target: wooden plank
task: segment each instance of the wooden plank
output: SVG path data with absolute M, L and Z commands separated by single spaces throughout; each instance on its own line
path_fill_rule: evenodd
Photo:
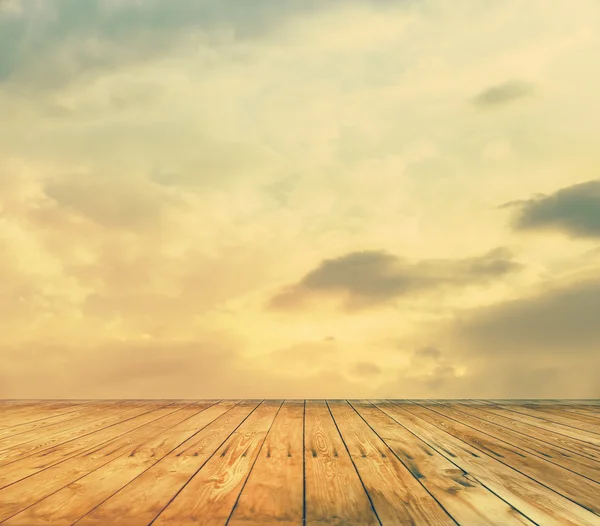
M 143 413 L 134 415 L 130 418 L 125 418 L 97 431 L 79 439 L 66 442 L 39 453 L 0 467 L 0 489 L 64 461 L 76 455 L 93 449 L 145 424 L 176 410 L 177 405 L 164 404 L 149 405 Z
M 439 403 L 435 405 L 429 405 L 428 408 L 446 417 L 475 429 L 508 444 L 590 479 L 596 482 L 600 481 L 600 463 L 587 458 L 571 454 L 562 448 L 547 444 L 537 438 L 523 435 L 507 427 L 494 423 L 489 422 L 484 419 L 478 417 L 476 412 L 473 412 L 469 406 L 462 406 L 458 404 L 446 403 Z
M 31 405 L 39 403 L 40 401 L 32 399 L 0 399 L 0 411 L 4 408 L 14 408 L 31 406 Z
M 378 525 L 380 522 L 372 506 L 368 496 L 342 440 L 325 401 L 307 401 L 305 420 L 305 512 L 306 524 L 310 526 L 341 525 Z
M 192 523 L 238 526 L 320 524 L 435 524 L 437 519 L 423 519 L 432 510 L 441 510 L 441 517 L 461 526 L 524 525 L 600 525 L 600 446 L 593 443 L 600 416 L 598 401 L 542 400 L 459 400 L 383 401 L 307 402 L 287 401 L 281 407 L 257 401 L 227 401 L 208 407 L 217 401 L 113 400 L 89 401 L 0 401 L 0 416 L 15 426 L 0 426 L 0 522 L 11 525 L 137 526 L 166 523 Z M 102 421 L 103 427 L 90 431 L 89 426 Z
M 489 404 L 489 403 L 497 405 L 517 405 L 541 407 L 557 406 L 558 405 L 563 407 L 580 411 L 591 412 L 596 412 L 600 411 L 600 405 L 585 401 L 563 400 L 558 399 L 554 400 L 514 400 L 510 399 L 504 400 L 495 400 L 491 399 L 481 400 L 474 400 L 470 399 L 469 402 L 475 404 Z
M 450 460 L 440 454 L 420 438 L 369 402 L 363 401 L 350 401 L 351 404 L 400 460 L 429 492 L 444 508 L 460 526 L 533 525 L 531 521 Z
M 225 402 L 219 406 L 209 401 L 182 409 L 164 418 L 152 430 L 152 424 L 131 435 L 133 442 L 129 442 L 118 452 L 120 456 L 85 475 L 69 483 L 61 489 L 2 523 L 8 526 L 29 526 L 33 524 L 59 526 L 70 526 L 96 506 L 102 502 L 173 450 L 189 439 L 233 406 L 236 402 Z M 66 482 L 73 477 L 72 473 L 65 477 L 66 470 L 62 467 L 60 472 L 62 480 Z M 158 433 L 153 437 L 143 441 L 154 432 Z M 85 467 L 93 470 L 94 464 Z M 111 444 L 110 449 L 114 449 L 117 444 Z M 111 453 L 109 457 L 115 456 Z M 106 458 L 99 461 L 104 462 Z
M 490 403 L 511 404 L 528 404 L 535 403 L 540 405 L 557 403 L 558 402 L 570 405 L 577 405 L 591 407 L 600 407 L 600 399 L 488 399 L 480 401 L 485 403 L 492 402 Z
M 600 422 L 593 418 L 586 417 L 583 415 L 569 414 L 564 411 L 559 409 L 555 406 L 533 406 L 529 404 L 517 405 L 512 405 L 504 404 L 502 407 L 527 415 L 542 419 L 543 420 L 560 424 L 570 427 L 600 435 Z
M 304 421 L 304 401 L 286 401 L 281 408 L 266 438 L 265 442 L 229 521 L 227 526 L 257 526 L 273 524 L 280 526 L 301 526 L 303 522 L 304 501 L 303 488 L 303 477 L 304 445 L 303 441 Z
M 36 403 L 22 407 L 14 408 L 2 408 L 0 411 L 0 425 L 7 427 L 11 427 L 31 422 L 52 416 L 63 414 L 72 411 L 76 406 L 85 405 L 89 402 L 74 403 L 72 402 L 61 402 L 57 401 L 50 403 Z
M 251 401 L 243 401 L 218 418 L 189 441 L 183 444 L 82 518 L 75 523 L 79 526 L 103 526 L 109 524 L 113 526 L 145 526 L 151 523 L 177 494 L 204 465 L 224 442 L 257 407 L 259 402 Z
M 222 526 L 228 520 L 259 451 L 281 405 L 282 401 L 270 401 L 262 403 L 219 449 L 182 489 L 152 524 L 157 526 L 166 524 L 193 525 L 200 523 L 207 526 Z
M 20 435 L 21 436 L 32 431 L 39 431 L 40 435 L 47 432 L 50 426 L 63 422 L 65 423 L 91 413 L 96 412 L 103 407 L 114 406 L 118 402 L 111 402 L 111 404 L 96 403 L 92 404 L 85 404 L 73 406 L 73 410 L 53 416 L 49 416 L 32 422 L 27 422 L 13 426 L 0 428 L 0 441 L 7 437 Z
M 121 455 L 123 449 L 129 446 L 136 446 L 159 433 L 171 428 L 199 411 L 195 406 L 179 408 L 173 406 L 154 412 L 156 418 L 146 422 L 142 425 L 91 451 L 80 454 L 60 464 L 36 473 L 31 476 L 23 478 L 0 490 L 0 522 L 4 521 L 71 483 L 77 480 Z
M 593 423 L 598 424 L 600 420 L 600 406 L 589 405 L 584 405 L 566 400 L 553 400 L 551 401 L 544 401 L 541 403 L 538 401 L 534 401 L 530 403 L 520 403 L 525 407 L 529 407 L 544 410 L 559 411 L 559 412 L 568 416 L 573 414 L 586 417 L 584 420 Z M 501 405 L 515 405 L 506 403 Z
M 59 446 L 77 443 L 81 439 L 103 429 L 107 428 L 127 419 L 135 417 L 166 405 L 166 403 L 157 404 L 145 404 L 138 408 L 123 409 L 118 407 L 101 412 L 101 418 L 77 428 L 66 431 L 55 433 L 50 436 L 42 436 L 38 439 L 34 439 L 6 450 L 0 452 L 0 473 L 2 467 L 17 461 L 21 462 L 25 458 L 41 454 L 44 452 Z
M 382 401 L 374 404 L 381 409 L 439 452 L 526 516 L 535 523 L 546 526 L 598 526 L 598 516 L 512 468 L 487 455 L 459 439 L 411 413 L 402 406 L 389 402 Z
M 512 467 L 517 466 L 520 472 L 545 485 L 587 509 L 595 513 L 600 517 L 600 488 L 599 484 L 550 462 L 545 458 L 532 455 L 527 452 L 466 425 L 451 419 L 437 412 L 431 407 L 426 407 L 415 404 L 405 408 L 411 413 L 429 422 L 482 452 L 495 458 L 501 462 Z
M 543 400 L 505 401 L 470 401 L 475 404 L 491 402 L 497 405 L 503 405 L 508 406 L 513 405 L 522 405 L 522 406 L 542 409 L 551 408 L 559 408 L 569 414 L 573 413 L 593 418 L 597 421 L 600 419 L 600 404 L 570 400 Z
M 455 526 L 455 522 L 407 468 L 392 452 L 348 403 L 344 401 L 330 401 L 328 405 L 346 447 L 370 498 L 376 513 L 382 524 L 422 524 Z
M 85 404 L 74 405 L 71 409 L 59 414 L 45 417 L 38 420 L 23 423 L 12 426 L 1 426 L 0 433 L 0 439 L 10 436 L 18 435 L 29 432 L 33 430 L 40 430 L 59 422 L 66 422 L 82 415 L 89 414 L 90 412 L 97 411 L 101 404 L 94 404 L 89 403 Z
M 126 410 L 121 406 L 114 404 L 107 406 L 98 404 L 90 407 L 79 414 L 75 413 L 76 417 L 71 417 L 72 413 L 65 415 L 58 415 L 68 418 L 65 420 L 59 419 L 58 421 L 48 424 L 41 428 L 36 426 L 44 425 L 45 421 L 41 420 L 25 425 L 29 427 L 34 425 L 34 428 L 29 430 L 16 433 L 11 433 L 7 436 L 0 438 L 0 459 L 4 459 L 7 451 L 19 446 L 25 446 L 33 441 L 42 443 L 58 433 L 70 437 L 77 433 L 79 429 L 85 429 L 86 425 L 110 415 L 117 414 Z
M 492 404 L 485 405 L 494 409 L 492 410 L 514 420 L 527 423 L 536 427 L 566 436 L 600 447 L 600 436 L 588 432 L 583 430 L 575 429 L 565 425 L 540 419 L 533 416 L 509 409 L 505 406 Z
M 570 415 L 573 414 L 584 416 L 593 419 L 595 423 L 600 423 L 600 408 L 583 408 L 578 406 L 574 406 L 560 405 L 561 409 Z
M 519 433 L 529 437 L 534 438 L 557 447 L 564 449 L 568 454 L 593 460 L 597 462 L 600 461 L 600 449 L 592 445 L 574 438 L 569 437 L 513 419 L 511 417 L 494 410 L 494 406 L 474 404 L 473 403 L 465 404 L 461 402 L 459 405 L 468 409 L 481 419 L 507 427 Z

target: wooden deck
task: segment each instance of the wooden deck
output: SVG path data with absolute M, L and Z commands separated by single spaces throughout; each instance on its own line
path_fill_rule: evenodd
M 36 525 L 120 526 L 193 524 L 208 525 L 416 525 L 600 525 L 600 401 L 365 401 L 227 400 L 221 401 L 117 400 L 113 401 L 0 401 L 0 523 L 7 526 Z

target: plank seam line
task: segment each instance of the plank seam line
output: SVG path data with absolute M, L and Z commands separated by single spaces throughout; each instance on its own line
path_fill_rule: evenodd
M 331 409 L 327 400 L 325 402 L 334 424 L 342 441 L 355 470 L 363 488 L 368 499 L 374 514 L 377 520 L 381 526 L 384 526 L 378 514 L 371 497 L 366 487 L 352 456 L 339 428 Z
M 69 456 L 59 461 L 49 465 L 35 472 L 4 486 L 0 487 L 1 490 L 29 477 L 63 463 L 77 456 L 85 453 L 96 448 L 99 448 L 119 439 L 129 433 L 135 431 L 148 424 L 156 421 L 175 412 L 173 411 L 162 417 L 157 418 L 130 430 L 122 433 L 112 438 L 103 441 L 93 446 L 77 451 Z M 169 404 L 161 408 L 157 408 L 113 424 L 84 436 L 91 435 L 95 433 L 109 428 L 139 417 L 146 415 L 155 411 L 169 407 L 174 404 Z M 0 466 L 0 469 L 15 462 L 18 462 L 23 459 L 19 459 Z M 78 439 L 76 438 L 52 447 L 56 447 Z M 34 454 L 22 458 L 28 458 L 36 455 Z
M 3 430 L 13 429 L 24 425 L 31 424 L 37 422 L 66 415 L 71 414 L 78 411 L 87 404 L 92 404 L 92 400 L 88 402 L 83 402 L 76 405 L 72 411 L 68 411 L 64 413 L 60 413 L 56 415 L 51 415 L 40 419 L 27 421 L 11 426 L 12 425 L 2 427 Z
M 131 420 L 148 414 L 154 411 L 171 406 L 173 402 L 160 407 L 157 407 L 144 412 L 116 422 L 96 430 L 90 432 L 53 445 L 48 448 L 30 452 L 30 453 L 12 461 L 2 464 L 0 462 L 0 469 L 15 462 L 19 462 L 25 459 L 51 449 L 59 447 L 69 443 L 105 430 Z M 117 417 L 128 411 L 124 410 L 119 412 L 113 416 Z M 69 457 L 58 463 L 60 463 L 73 457 Z M 110 440 L 101 443 L 101 445 L 113 439 L 108 439 Z M 88 451 L 86 449 L 82 451 Z M 54 464 L 49 467 L 57 464 Z
M 47 498 L 55 494 L 64 489 L 68 486 L 82 479 L 109 464 L 116 459 L 112 459 L 69 482 L 64 486 L 52 492 L 33 503 L 21 509 L 9 517 L 7 517 L 0 522 L 6 521 L 41 502 Z M 134 431 L 142 428 L 146 425 L 157 422 L 163 418 L 170 416 L 188 407 L 195 405 L 194 403 L 185 406 L 162 417 L 156 419 L 131 431 Z M 165 431 L 160 431 L 155 434 L 147 438 L 143 443 L 156 437 L 163 433 Z M 193 415 L 181 421 L 183 422 L 195 415 Z M 21 479 L 19 480 L 24 480 L 30 476 Z M 123 446 L 123 449 L 128 446 Z M 41 470 L 39 473 L 45 470 Z M 10 485 L 17 483 L 15 482 Z
M 304 399 L 303 404 L 303 420 L 302 439 L 303 447 L 302 445 L 303 457 L 303 518 L 302 524 L 305 526 L 306 524 L 306 399 Z
M 473 474 L 467 471 L 454 462 L 450 457 L 439 451 L 436 447 L 425 440 L 405 426 L 392 415 L 388 413 L 383 409 L 369 400 L 370 403 L 384 414 L 396 422 L 419 440 L 435 451 L 458 469 L 472 477 L 483 487 L 492 494 L 505 503 L 512 509 L 524 517 L 536 526 L 541 526 L 536 522 L 498 494 L 477 477 Z M 402 408 L 393 402 L 388 400 L 392 405 L 396 406 L 401 410 Z
M 255 458 L 250 468 L 238 495 L 236 499 L 229 515 L 224 526 L 228 525 L 234 513 L 238 503 L 245 488 L 256 463 L 259 457 L 263 447 L 271 431 L 275 421 L 285 401 L 284 399 L 278 408 L 276 413 L 263 440 L 260 445 L 259 449 Z
M 373 427 L 370 424 L 359 412 L 349 400 L 345 400 L 348 404 L 355 412 L 366 424 L 381 441 L 406 469 L 409 475 L 413 477 L 413 479 L 423 487 L 423 488 L 449 517 L 457 526 L 460 526 L 458 522 L 441 503 L 423 484 L 410 470 L 402 460 Z
M 526 477 L 532 481 L 542 486 L 565 499 L 593 514 L 599 517 L 600 515 L 581 503 L 575 501 L 571 498 L 548 486 L 542 482 L 522 472 L 516 468 L 488 454 L 488 453 L 477 447 L 472 445 L 435 424 L 429 423 L 443 432 L 449 435 L 471 447 L 481 452 L 488 457 L 504 465 Z M 410 413 L 426 422 L 427 420 L 413 413 Z
M 84 408 L 78 408 L 66 413 L 51 416 L 35 421 L 27 422 L 10 427 L 6 427 L 2 428 L 2 431 L 14 430 L 15 428 L 32 424 L 36 424 L 36 422 L 43 422 L 44 420 L 57 419 L 57 422 L 51 422 L 44 424 L 38 426 L 40 427 L 35 427 L 27 431 L 21 431 L 4 435 L 5 436 L 0 437 L 0 441 L 10 437 L 14 437 L 34 431 L 43 430 L 54 425 L 62 422 L 66 423 L 76 419 L 94 414 L 93 410 L 86 412 Z M 2 451 L 20 445 L 15 443 L 15 446 L 11 446 L 2 448 Z M 60 417 L 68 417 L 61 421 Z M 83 415 L 76 415 L 76 413 L 83 413 Z M 30 441 L 20 443 L 23 444 Z M 75 415 L 70 417 L 69 415 Z
M 239 428 L 256 410 L 259 407 L 263 404 L 264 400 L 261 400 L 249 413 L 223 440 L 216 448 L 213 452 L 201 465 L 192 475 L 188 480 L 175 494 L 160 511 L 149 523 L 148 526 L 152 526 L 155 522 L 160 516 L 191 481 L 224 444 Z
M 510 446 L 524 451 L 526 454 L 531 455 L 541 460 L 552 464 L 560 468 L 568 471 L 582 477 L 595 483 L 600 484 L 598 481 L 564 466 L 560 465 L 539 453 L 532 452 L 507 440 L 495 436 L 487 432 L 477 428 L 472 425 L 468 424 L 450 416 L 420 404 L 416 404 L 418 405 L 456 422 L 488 436 L 495 440 L 506 443 Z M 462 413 L 467 416 L 481 420 L 485 423 L 489 423 L 483 419 L 460 410 L 459 408 L 455 410 Z M 535 441 L 538 439 L 524 435 L 531 440 Z M 495 424 L 502 428 L 507 427 L 500 424 Z M 557 447 L 555 446 L 549 445 L 552 447 Z
M 600 439 L 600 433 L 598 432 L 591 431 L 574 426 L 556 421 L 549 418 L 544 418 L 544 415 L 540 416 L 530 413 L 520 411 L 512 409 L 507 405 L 504 409 L 521 415 L 528 416 L 535 418 L 544 422 L 561 426 L 573 429 L 594 435 L 598 435 Z
M 511 429 L 514 431 L 527 437 L 534 438 L 546 444 L 563 449 L 571 454 L 580 456 L 595 462 L 600 462 L 600 458 L 596 458 L 574 450 L 564 445 L 557 445 L 551 442 L 548 442 L 546 437 L 537 438 L 517 429 Z M 556 437 L 557 440 L 564 440 L 561 437 L 577 442 L 581 442 L 581 447 L 589 447 L 590 444 L 586 443 L 574 438 L 541 428 L 536 428 L 541 430 L 546 431 L 551 435 Z M 484 406 L 477 405 L 474 409 L 481 411 L 486 414 L 504 419 L 511 420 L 508 416 L 506 416 L 492 412 Z M 527 426 L 535 427 L 534 425 L 515 419 L 514 421 Z M 507 425 L 503 425 L 503 427 L 507 427 Z
M 94 423 L 113 416 L 116 417 L 128 411 L 127 409 L 119 409 L 112 411 L 111 408 L 106 408 L 106 413 L 104 413 L 104 408 L 98 411 L 99 415 L 89 414 L 87 416 L 91 418 L 90 420 L 86 422 L 86 416 L 76 417 L 72 420 L 83 420 L 83 423 L 76 423 L 72 425 L 71 418 L 65 423 L 71 427 L 62 428 L 45 436 L 44 438 L 52 439 L 53 436 L 61 434 L 81 426 L 90 425 L 94 425 Z M 38 436 L 7 447 L 0 447 L 0 453 L 5 454 L 11 450 L 28 446 L 26 445 L 41 438 Z M 18 436 L 22 434 L 30 432 L 28 431 L 16 434 L 10 436 Z M 6 438 L 4 436 L 0 441 Z M 83 437 L 87 435 L 79 435 Z
M 584 416 L 592 418 L 598 420 L 598 424 L 600 424 L 600 419 L 599 421 L 600 416 L 598 415 L 594 412 L 585 412 L 585 410 L 582 412 L 581 408 L 576 407 L 571 407 L 567 405 L 563 405 L 565 411 L 569 413 L 570 414 L 575 414 L 580 416 Z
M 491 402 L 487 405 L 493 407 L 493 408 L 512 412 L 520 416 L 528 416 L 531 418 L 536 418 L 544 422 L 544 419 L 536 417 L 532 415 L 528 415 L 520 412 L 511 410 L 507 407 L 505 407 L 501 404 Z M 592 442 L 568 435 L 563 432 L 551 430 L 551 432 L 576 440 L 583 443 L 587 445 L 591 444 L 597 447 L 597 445 Z M 546 420 L 545 422 L 551 424 L 557 425 L 569 428 L 570 426 L 563 425 L 556 422 L 548 421 Z M 570 428 L 576 430 L 585 432 L 585 430 L 574 428 Z M 521 422 L 528 423 L 520 419 L 516 419 Z M 529 423 L 528 425 L 536 426 L 536 424 Z
M 219 418 L 237 406 L 237 404 L 228 409 L 224 414 L 220 415 L 197 431 L 192 435 L 176 446 L 155 462 L 133 478 L 116 491 L 75 520 L 72 524 L 73 526 L 103 504 L 108 500 L 113 497 L 136 480 L 182 445 L 187 442 Z M 219 404 L 223 400 L 219 400 L 194 415 L 193 415 L 188 418 L 192 418 Z M 120 457 L 115 458 L 111 462 L 115 461 Z

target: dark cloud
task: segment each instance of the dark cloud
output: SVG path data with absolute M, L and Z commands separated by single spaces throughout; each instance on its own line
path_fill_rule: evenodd
M 446 286 L 462 286 L 474 283 L 485 283 L 520 269 L 521 265 L 514 261 L 511 253 L 506 249 L 498 248 L 482 256 L 455 260 L 443 259 L 408 262 L 392 254 L 381 251 L 370 251 L 354 252 L 338 258 L 325 260 L 296 284 L 283 290 L 271 299 L 269 306 L 276 309 L 288 309 L 298 307 L 306 300 L 315 295 L 330 294 L 345 296 L 348 308 L 354 308 L 383 303 L 393 299 L 417 293 L 426 292 Z
M 600 238 L 600 180 L 594 180 L 561 189 L 552 194 L 536 196 L 528 200 L 510 203 L 504 206 L 518 207 L 519 211 L 514 220 L 514 228 L 518 230 L 555 230 L 563 232 L 575 237 Z
M 582 355 L 597 352 L 600 347 L 600 277 L 546 290 L 538 295 L 505 302 L 476 310 L 460 316 L 456 329 L 458 340 L 457 346 L 473 354 L 488 356 L 498 354 L 513 356 L 527 354 L 540 356 L 556 354 L 564 355 L 575 361 Z
M 473 104 L 479 108 L 486 108 L 503 106 L 530 95 L 533 93 L 533 88 L 530 84 L 520 81 L 510 81 L 505 83 L 489 87 L 478 94 L 472 99 Z
M 349 0 L 335 0 L 325 3 L 315 0 L 305 0 L 301 2 L 266 0 L 179 0 L 175 2 L 165 2 L 161 0 L 145 0 L 141 2 L 122 0 L 109 1 L 103 0 L 55 0 L 51 2 L 38 2 L 23 0 L 23 9 L 19 16 L 0 17 L 0 82 L 17 78 L 20 84 L 36 89 L 58 88 L 83 75 L 126 65 L 166 54 L 182 44 L 194 47 L 192 51 L 197 51 L 197 46 L 222 47 L 237 41 L 253 41 L 264 38 L 280 30 L 286 20 L 324 9 L 349 4 Z M 393 6 L 392 0 L 371 0 L 370 4 L 380 7 Z M 185 41 L 192 32 L 203 38 Z M 28 70 L 28 75 L 21 75 L 22 70 Z M 354 0 L 355 4 L 366 0 Z

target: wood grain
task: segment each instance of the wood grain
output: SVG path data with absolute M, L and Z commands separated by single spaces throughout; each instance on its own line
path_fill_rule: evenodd
M 261 404 L 224 443 L 208 461 L 204 467 L 190 480 L 152 524 L 159 526 L 170 524 L 184 525 L 201 524 L 208 526 L 224 524 L 229 518 L 244 484 L 250 472 L 267 434 L 283 401 L 268 401 Z
M 306 525 L 350 524 L 375 525 L 380 524 L 361 480 L 355 468 L 332 418 L 330 411 L 325 401 L 307 401 L 306 406 L 305 434 L 306 438 L 305 451 Z
M 573 455 L 564 449 L 541 441 L 536 438 L 521 434 L 508 427 L 489 422 L 480 417 L 467 406 L 460 406 L 456 404 L 441 404 L 429 408 L 441 414 L 478 430 L 527 452 L 574 472 L 584 476 L 596 482 L 600 482 L 600 463 L 583 457 Z
M 42 470 L 26 478 L 20 473 L 14 477 L 19 479 L 0 490 L 0 522 L 5 520 L 91 472 L 118 457 L 127 446 L 134 448 L 159 433 L 168 430 L 199 410 L 190 406 L 182 408 L 167 408 L 154 412 L 152 421 L 133 429 L 110 441 L 90 451 L 85 452 L 47 469 Z
M 0 467 L 16 461 L 21 461 L 26 458 L 63 445 L 80 443 L 84 437 L 95 434 L 97 431 L 111 427 L 118 423 L 151 411 L 157 407 L 164 406 L 166 403 L 158 404 L 144 404 L 140 407 L 130 408 L 116 408 L 100 411 L 100 418 L 86 423 L 85 418 L 83 424 L 69 430 L 56 432 L 49 435 L 43 432 L 37 437 L 4 450 L 0 452 Z
M 544 405 L 540 406 L 533 404 L 523 404 L 519 405 L 504 406 L 511 410 L 525 415 L 529 415 L 542 420 L 555 423 L 596 434 L 600 436 L 600 422 L 593 418 L 578 414 L 571 414 L 557 408 Z
M 578 474 L 550 462 L 544 457 L 531 455 L 526 451 L 452 419 L 441 414 L 430 407 L 414 404 L 406 408 L 411 413 L 422 418 L 487 455 L 506 465 L 519 465 L 519 471 L 535 480 L 544 480 L 546 485 L 558 493 L 566 497 L 600 516 L 600 485 Z
M 252 413 L 260 402 L 245 401 L 229 409 L 230 402 L 222 402 L 226 410 L 223 414 L 187 442 L 183 443 L 175 450 L 98 506 L 76 523 L 79 526 L 101 526 L 107 524 L 115 526 L 140 526 L 150 524 L 162 512 L 194 475 L 200 471 L 215 452 Z
M 94 448 L 158 418 L 176 410 L 176 408 L 164 403 L 157 406 L 153 405 L 145 408 L 142 413 L 129 418 L 122 419 L 86 436 L 70 440 L 41 452 L 12 462 L 0 467 L 0 488 L 3 488 L 20 480 L 64 461 L 80 453 Z
M 547 429 L 537 427 L 528 423 L 517 420 L 511 418 L 510 414 L 504 414 L 496 410 L 491 406 L 477 404 L 460 402 L 458 405 L 463 409 L 467 408 L 481 419 L 495 423 L 511 429 L 523 435 L 531 437 L 543 442 L 554 445 L 563 449 L 573 457 L 581 459 L 589 459 L 600 462 L 600 449 L 576 438 L 566 436 Z
M 227 409 L 227 405 L 218 406 L 208 403 L 199 403 L 173 413 L 123 440 L 123 446 L 114 460 L 110 461 L 115 455 L 111 452 L 97 463 L 86 464 L 82 460 L 78 468 L 85 464 L 85 470 L 91 470 L 88 474 L 71 482 L 63 476 L 67 470 L 62 466 L 60 472 L 62 480 L 65 484 L 61 489 L 14 516 L 3 524 L 14 526 L 25 526 L 44 523 L 56 526 L 69 526 L 120 489 L 141 473 L 159 461 L 166 455 L 209 424 Z M 121 446 L 115 442 L 109 448 L 116 451 Z M 142 437 L 150 435 L 154 432 L 158 433 L 144 442 Z M 99 469 L 93 469 L 96 464 L 100 464 Z
M 304 454 L 303 450 L 304 408 L 304 401 L 286 401 L 281 408 L 269 432 L 228 524 L 233 525 L 256 526 L 274 524 L 281 526 L 299 526 L 303 524 L 303 468 Z
M 328 405 L 348 451 L 354 463 L 381 523 L 385 525 L 406 524 L 455 525 L 455 523 L 440 505 L 419 481 L 393 453 L 383 440 L 375 434 L 354 409 L 346 402 L 331 401 Z
M 412 525 L 513 526 L 600 526 L 600 400 L 329 400 L 97 400 L 0 400 L 0 524 L 10 526 L 137 526 L 179 524 L 247 526 Z
M 532 522 L 469 474 L 433 448 L 425 441 L 369 402 L 361 401 L 350 401 L 356 410 L 382 439 L 397 457 L 460 526 L 528 525 L 532 526 Z
M 400 405 L 396 403 L 383 402 L 375 404 L 416 434 L 440 453 L 453 462 L 530 519 L 538 524 L 553 526 L 589 526 L 598 524 L 599 516 L 551 490 L 541 483 L 535 481 L 513 468 L 482 452 L 440 428 L 406 410 L 411 404 Z
M 549 420 L 545 420 L 524 412 L 515 410 L 515 406 L 510 405 L 502 406 L 494 404 L 492 409 L 505 415 L 514 420 L 527 423 L 534 426 L 588 443 L 600 448 L 600 435 L 559 423 L 553 422 Z

